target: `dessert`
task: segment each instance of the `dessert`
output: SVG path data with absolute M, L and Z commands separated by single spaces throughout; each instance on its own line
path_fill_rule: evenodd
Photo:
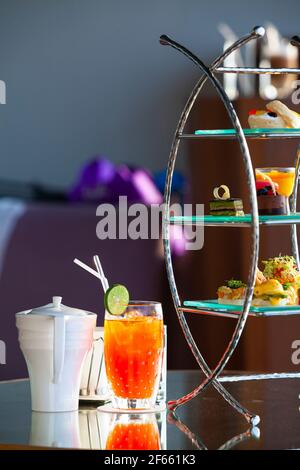
M 253 109 L 249 111 L 248 121 L 250 128 L 286 128 L 285 123 L 281 117 L 274 113 L 270 111 Z
M 222 185 L 219 187 L 215 187 L 213 193 L 214 199 L 209 202 L 210 210 L 210 215 L 217 216 L 244 216 L 243 205 L 243 201 L 239 198 L 231 198 L 229 189 L 226 185 Z M 220 195 L 220 188 L 224 191 L 223 195 Z
M 258 211 L 260 215 L 285 215 L 289 214 L 289 210 L 288 201 L 286 197 L 279 195 L 268 195 L 266 196 L 258 194 L 257 198 L 258 202 Z
M 261 168 L 255 170 L 256 178 L 256 185 L 258 205 L 258 210 L 260 215 L 284 215 L 289 214 L 289 204 L 288 197 L 292 194 L 295 180 L 295 168 Z
M 279 167 L 272 167 L 270 168 L 258 168 L 255 170 L 256 176 L 256 181 L 265 181 L 269 182 L 275 186 L 277 185 L 276 191 L 277 191 L 279 195 L 284 195 L 282 196 L 290 197 L 293 192 L 294 185 L 295 179 L 295 167 L 285 167 L 287 168 Z
M 299 128 L 300 126 L 300 115 L 296 112 L 292 110 L 291 110 L 284 104 L 280 101 L 278 100 L 274 100 L 267 105 L 267 109 L 271 112 L 282 118 L 285 123 L 284 127 L 291 128 Z
M 298 305 L 299 303 L 300 273 L 297 268 L 293 256 L 279 256 L 262 262 L 264 266 L 263 272 L 257 268 L 256 277 L 252 301 L 252 306 L 275 306 Z M 224 285 L 220 287 L 217 292 L 218 296 L 218 302 L 224 304 L 243 305 L 246 292 L 246 286 L 241 280 L 230 280 Z
M 279 215 L 288 214 L 289 209 L 288 206 L 288 201 L 287 197 L 278 194 L 278 187 L 279 187 L 277 183 L 271 183 L 268 181 L 262 181 L 258 180 L 256 183 L 257 196 L 258 206 L 258 210 L 260 215 Z
M 284 104 L 278 100 L 274 100 L 266 105 L 267 110 L 259 110 L 253 109 L 249 111 L 248 121 L 250 128 L 300 128 L 300 114 L 290 109 Z

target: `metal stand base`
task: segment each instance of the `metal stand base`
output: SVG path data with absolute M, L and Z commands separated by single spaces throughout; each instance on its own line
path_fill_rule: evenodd
M 296 379 L 300 379 L 300 372 L 282 372 L 280 373 L 264 373 L 256 374 L 234 375 L 224 375 L 219 377 L 212 382 L 215 386 L 217 381 L 219 383 L 229 383 L 246 381 L 263 380 L 271 380 Z M 168 409 L 173 412 L 177 409 L 176 408 L 186 403 L 191 400 L 197 396 L 202 392 L 204 387 L 203 385 L 207 380 L 207 379 L 203 382 L 191 392 L 177 400 L 171 401 L 168 402 Z M 239 403 L 235 400 L 235 409 L 243 415 L 249 424 L 253 427 L 257 426 L 260 421 L 260 417 L 249 412 Z M 226 397 L 223 396 L 226 401 L 228 401 Z

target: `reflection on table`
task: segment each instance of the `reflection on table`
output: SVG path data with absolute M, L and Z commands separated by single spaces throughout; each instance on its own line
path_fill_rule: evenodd
M 31 427 L 29 444 L 35 446 L 69 448 L 75 448 L 115 450 L 157 450 L 166 449 L 166 413 L 145 413 L 141 414 L 111 413 L 97 411 L 97 409 L 80 409 L 79 411 L 60 413 L 50 413 L 32 412 L 31 417 Z
M 186 424 L 181 421 L 177 415 L 173 412 L 169 412 L 168 417 L 168 423 L 177 427 L 182 433 L 186 435 L 196 449 L 201 450 L 208 450 L 208 449 L 203 440 L 196 434 L 191 431 Z M 248 428 L 245 432 L 238 434 L 225 442 L 217 450 L 231 450 L 237 445 L 250 439 L 260 439 L 260 430 L 257 426 Z

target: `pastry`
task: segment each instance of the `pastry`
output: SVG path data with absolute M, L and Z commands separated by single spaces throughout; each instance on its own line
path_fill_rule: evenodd
M 296 112 L 290 109 L 284 104 L 278 100 L 274 100 L 266 105 L 267 110 L 250 110 L 249 113 L 248 121 L 250 128 L 300 128 L 300 115 Z
M 286 126 L 284 120 L 279 116 L 275 113 L 262 110 L 250 110 L 249 113 L 248 121 L 250 128 L 285 128 Z
M 210 215 L 217 216 L 244 216 L 243 205 L 243 201 L 239 198 L 231 198 L 229 188 L 225 185 L 221 185 L 220 187 L 216 187 L 213 192 L 214 199 L 209 202 L 210 211 Z M 220 190 L 221 188 L 224 192 L 222 196 L 220 194 Z
M 284 104 L 278 100 L 275 100 L 271 102 L 266 106 L 269 111 L 274 113 L 278 116 L 282 118 L 286 125 L 283 127 L 294 128 L 299 128 L 300 126 L 300 115 L 296 112 L 292 110 L 291 110 Z

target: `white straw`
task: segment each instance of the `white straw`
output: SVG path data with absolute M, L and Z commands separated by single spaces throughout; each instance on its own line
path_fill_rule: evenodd
M 98 272 L 91 268 L 87 265 L 79 260 L 75 258 L 73 261 L 73 262 L 85 270 L 99 279 L 100 279 L 100 274 Z
M 109 286 L 107 278 L 105 276 L 100 260 L 98 256 L 97 255 L 93 257 L 93 259 L 95 264 L 99 275 L 100 280 L 102 284 L 104 292 L 105 292 L 108 290 Z

